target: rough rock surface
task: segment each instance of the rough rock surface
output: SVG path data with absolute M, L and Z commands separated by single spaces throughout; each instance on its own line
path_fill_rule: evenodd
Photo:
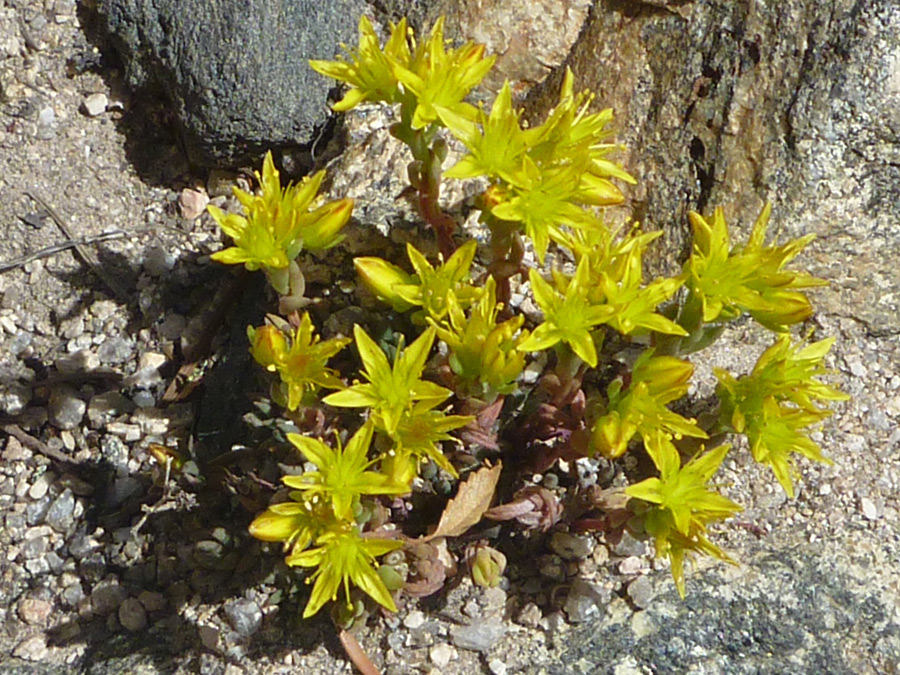
M 900 277 L 890 259 L 896 247 L 896 223 L 900 214 L 897 198 L 900 82 L 900 6 L 889 0 L 840 0 L 826 4 L 804 0 L 738 3 L 721 0 L 679 1 L 600 0 L 568 59 L 578 83 L 595 91 L 600 104 L 614 108 L 622 134 L 618 137 L 629 149 L 624 162 L 640 182 L 629 194 L 633 217 L 653 229 L 664 228 L 675 251 L 684 251 L 690 240 L 686 211 L 706 212 L 723 205 L 727 218 L 747 233 L 765 201 L 773 202 L 773 231 L 792 238 L 811 232 L 817 235 L 810 270 L 835 282 L 821 297 L 827 311 L 855 319 L 877 334 L 896 334 L 900 328 Z M 559 75 L 532 96 L 534 108 L 544 110 L 556 101 Z
M 205 166 L 232 166 L 257 157 L 270 148 L 311 144 L 314 130 L 327 120 L 327 95 L 334 83 L 307 68 L 308 58 L 332 59 L 342 41 L 354 45 L 358 18 L 366 6 L 363 0 L 338 0 L 324 3 L 313 0 L 295 0 L 275 3 L 259 0 L 248 2 L 193 0 L 101 0 L 97 3 L 126 67 L 126 75 L 131 87 L 158 91 L 171 100 L 184 145 L 192 161 Z

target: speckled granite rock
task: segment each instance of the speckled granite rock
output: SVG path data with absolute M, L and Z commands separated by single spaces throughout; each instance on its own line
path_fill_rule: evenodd
M 900 626 L 896 618 L 899 551 L 892 547 L 888 553 L 863 544 L 846 549 L 825 545 L 793 545 L 782 542 L 771 551 L 768 546 L 742 562 L 741 567 L 709 569 L 691 579 L 686 600 L 681 602 L 668 579 L 663 582 L 664 593 L 646 610 L 634 613 L 622 600 L 613 601 L 604 617 L 592 625 L 576 629 L 569 637 L 570 648 L 563 652 L 564 667 L 556 672 L 627 673 L 657 672 L 726 673 L 857 673 L 891 672 L 900 660 Z
M 700 0 L 696 2 L 603 0 L 597 3 L 568 60 L 579 84 L 598 92 L 598 102 L 615 110 L 629 152 L 626 163 L 640 183 L 629 194 L 633 216 L 653 228 L 665 227 L 671 246 L 683 252 L 690 240 L 686 214 L 689 209 L 705 211 L 722 204 L 728 217 L 747 231 L 766 200 L 774 203 L 772 231 L 794 236 L 813 231 L 820 237 L 813 247 L 812 271 L 837 282 L 823 296 L 826 311 L 855 318 L 876 334 L 900 331 L 900 276 L 890 258 L 900 243 L 900 214 L 898 152 L 900 85 L 900 6 L 889 0 L 841 0 L 827 5 L 809 0 L 737 3 L 726 0 Z M 532 97 L 535 109 L 545 109 L 556 101 L 559 74 Z M 662 254 L 672 262 L 672 248 Z

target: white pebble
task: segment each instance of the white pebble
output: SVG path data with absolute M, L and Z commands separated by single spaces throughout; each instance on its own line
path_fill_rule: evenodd
M 83 113 L 90 117 L 95 117 L 105 112 L 109 101 L 105 93 L 95 93 L 88 96 L 82 101 L 81 108 Z
M 447 666 L 451 660 L 457 656 L 455 648 L 446 643 L 439 643 L 430 648 L 429 654 L 431 661 L 440 668 L 443 668 Z

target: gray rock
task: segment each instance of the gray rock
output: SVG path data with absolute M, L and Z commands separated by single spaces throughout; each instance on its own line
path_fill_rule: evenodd
M 244 598 L 225 604 L 225 612 L 231 625 L 237 633 L 243 637 L 248 637 L 258 631 L 262 622 L 262 613 L 260 607 L 255 601 Z
M 498 619 L 486 619 L 470 625 L 454 626 L 450 628 L 450 638 L 452 643 L 458 647 L 471 650 L 485 652 L 489 651 L 507 633 L 507 627 L 503 621 Z
M 31 526 L 37 525 L 43 522 L 49 509 L 53 499 L 50 495 L 45 495 L 44 497 L 36 501 L 27 504 L 25 508 L 25 516 L 27 524 Z
M 574 560 L 583 559 L 589 556 L 593 550 L 594 542 L 591 537 L 583 535 L 576 535 L 565 532 L 555 532 L 552 536 L 549 545 L 559 556 L 567 560 Z
M 611 599 L 611 591 L 602 585 L 591 583 L 579 578 L 574 581 L 570 589 L 563 608 L 569 621 L 573 623 L 582 623 L 599 616 Z
M 60 597 L 64 604 L 70 607 L 74 607 L 85 598 L 85 594 L 83 588 L 80 582 L 77 582 L 65 587 Z
M 642 616 L 641 626 L 655 625 L 652 636 L 636 630 L 627 610 L 608 613 L 576 630 L 569 638 L 560 662 L 582 664 L 581 672 L 612 672 L 629 657 L 633 672 L 694 672 L 740 674 L 784 672 L 788 662 L 792 673 L 836 673 L 887 672 L 900 656 L 900 628 L 894 619 L 897 570 L 881 570 L 889 578 L 876 580 L 872 568 L 858 562 L 867 558 L 840 550 L 842 545 L 797 545 L 781 541 L 767 544 L 773 549 L 741 561 L 741 568 L 706 569 L 688 578 L 686 599 L 680 599 L 670 578 L 650 607 L 633 616 Z
M 18 331 L 10 342 L 8 346 L 9 353 L 18 356 L 33 343 L 34 337 L 30 332 L 24 331 Z
M 71 490 L 66 488 L 52 503 L 44 519 L 46 523 L 58 531 L 64 533 L 70 530 L 74 524 L 74 519 L 75 499 Z
M 107 434 L 101 440 L 101 449 L 103 457 L 106 460 L 115 468 L 119 476 L 125 476 L 128 472 L 128 468 L 129 450 L 122 440 L 115 436 Z
M 48 540 L 46 536 L 35 536 L 25 540 L 19 551 L 19 558 L 23 560 L 31 560 L 43 557 L 47 552 L 49 545 Z
M 79 396 L 78 392 L 72 387 L 62 385 L 53 388 L 49 399 L 48 410 L 49 422 L 59 429 L 68 430 L 76 428 L 84 417 L 87 405 Z
M 25 567 L 32 576 L 39 576 L 49 573 L 51 569 L 49 562 L 45 557 L 36 557 L 30 559 L 25 562 Z
M 30 401 L 32 397 L 32 391 L 30 387 L 16 382 L 0 383 L 0 411 L 11 416 L 17 415 L 23 411 Z
M 640 576 L 629 584 L 627 588 L 627 593 L 633 604 L 637 607 L 642 609 L 648 607 L 655 596 L 655 591 L 652 583 L 647 576 Z
M 356 45 L 357 20 L 365 7 L 363 0 L 339 0 L 327 4 L 312 0 L 271 3 L 264 0 L 209 2 L 205 0 L 102 0 L 97 4 L 124 64 L 130 85 L 160 91 L 172 100 L 185 146 L 193 163 L 211 166 L 235 166 L 252 158 L 253 165 L 266 149 L 310 143 L 314 128 L 324 123 L 327 116 L 326 99 L 335 82 L 313 72 L 308 65 L 309 58 L 332 59 L 339 51 L 340 42 Z
M 79 561 L 85 558 L 100 547 L 99 543 L 91 537 L 84 534 L 77 534 L 71 538 L 68 548 L 69 552 L 75 559 Z
M 637 539 L 626 531 L 622 536 L 620 541 L 610 547 L 612 552 L 617 555 L 625 557 L 630 556 L 643 556 L 646 550 L 644 542 Z
M 120 337 L 112 337 L 103 342 L 98 349 L 98 353 L 101 363 L 109 365 L 119 364 L 127 360 L 132 356 L 134 345 L 132 341 L 126 338 Z
M 120 415 L 132 412 L 135 408 L 134 403 L 118 391 L 109 391 L 92 397 L 87 409 L 88 422 L 93 429 L 99 429 Z

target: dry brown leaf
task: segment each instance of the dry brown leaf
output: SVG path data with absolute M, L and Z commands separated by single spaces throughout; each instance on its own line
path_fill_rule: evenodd
M 428 541 L 437 537 L 453 537 L 461 535 L 474 525 L 480 521 L 485 511 L 490 507 L 503 464 L 499 462 L 493 467 L 484 467 L 475 472 L 465 481 L 461 483 L 456 496 L 447 503 L 436 530 L 432 533 L 420 539 L 420 541 Z

